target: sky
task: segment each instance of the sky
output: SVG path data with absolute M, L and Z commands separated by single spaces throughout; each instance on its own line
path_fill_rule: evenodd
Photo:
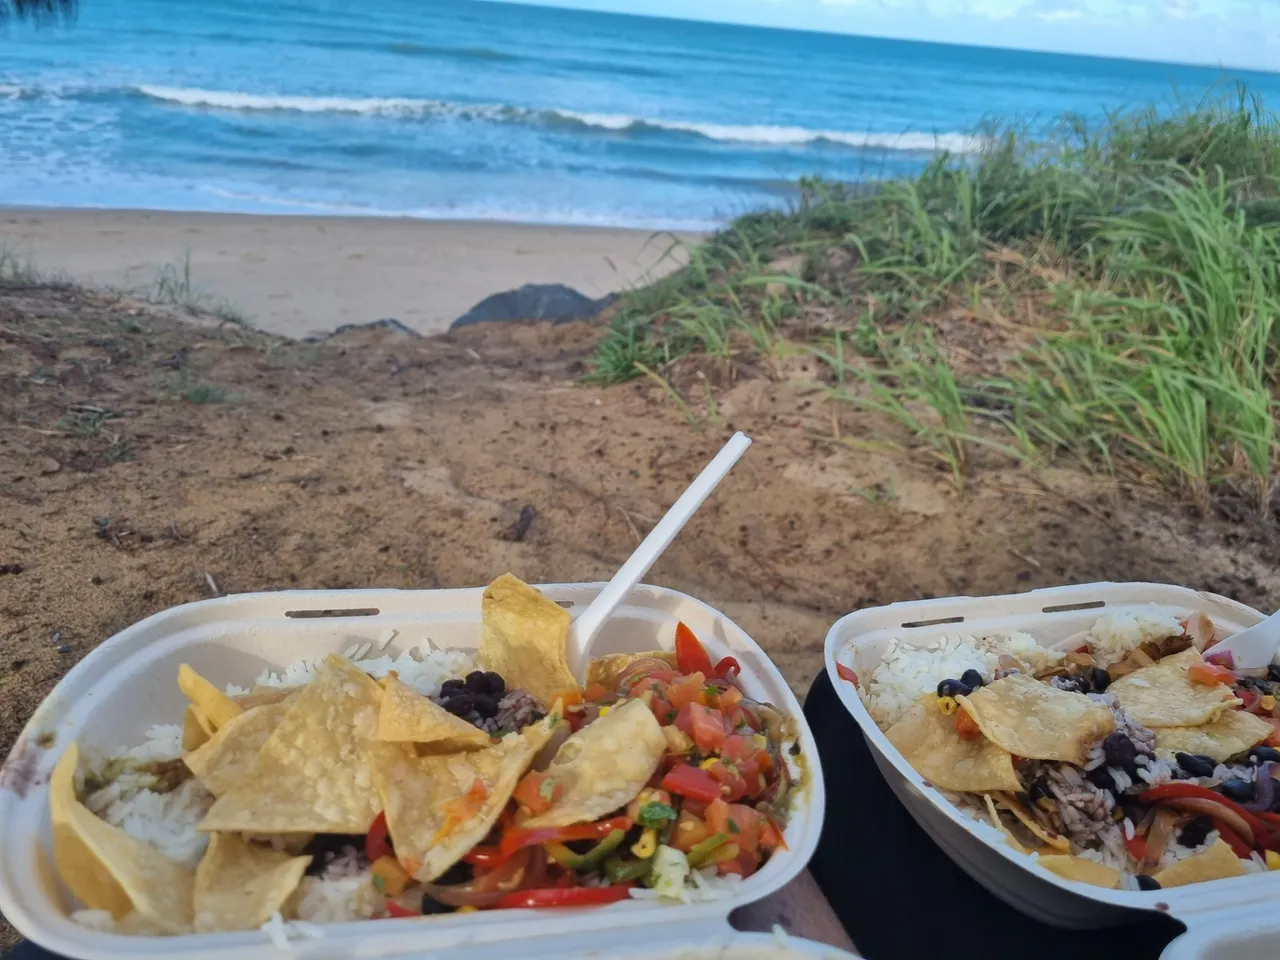
M 1280 0 L 549 0 L 555 5 L 586 9 L 822 31 L 1175 62 L 1253 68 L 1280 72 Z

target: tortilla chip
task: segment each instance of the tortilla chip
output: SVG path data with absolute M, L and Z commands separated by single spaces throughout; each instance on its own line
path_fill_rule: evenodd
M 1219 838 L 1205 851 L 1177 862 L 1166 869 L 1154 875 L 1154 879 L 1164 888 L 1242 875 L 1246 872 L 1241 862 L 1226 842 Z
M 925 697 L 886 732 L 886 737 L 919 774 L 941 789 L 959 792 L 1016 792 L 1022 790 L 1010 753 L 986 738 L 965 739 L 955 730 L 954 717 L 942 714 L 934 697 Z
M 287 853 L 247 843 L 235 834 L 215 833 L 196 871 L 194 887 L 194 929 L 199 933 L 258 929 L 269 920 L 298 886 L 312 858 L 308 856 L 292 857 Z
M 1007 844 L 1015 849 L 1018 853 L 1028 854 L 1032 852 L 1022 845 L 1009 828 L 1000 817 L 997 811 L 992 795 L 988 794 L 983 794 L 989 818 L 994 826 L 1004 834 Z
M 554 727 L 563 720 L 559 703 L 551 714 L 517 734 L 510 734 L 485 749 L 463 753 L 418 757 L 410 744 L 383 744 L 388 752 L 372 770 L 385 809 L 387 824 L 397 856 L 405 869 L 419 881 L 430 882 L 443 874 L 490 832 L 526 769 L 551 736 Z M 468 797 L 474 797 L 474 808 L 460 821 L 452 808 L 466 805 Z
M 191 872 L 169 860 L 157 850 L 98 818 L 75 797 L 74 777 L 78 761 L 78 746 L 74 742 L 61 757 L 50 778 L 50 796 L 54 857 L 59 877 L 88 908 L 109 911 L 117 920 L 135 910 L 146 920 L 172 934 L 188 933 L 192 924 L 193 877 Z
M 618 678 L 637 661 L 649 659 L 656 659 L 668 664 L 673 671 L 679 668 L 676 653 L 658 650 L 646 652 L 609 655 L 593 659 L 588 663 L 586 679 L 588 687 L 595 682 L 609 691 L 616 690 Z
M 1113 890 L 1119 886 L 1121 875 L 1118 871 L 1099 863 L 1071 855 L 1053 854 L 1039 856 L 1038 863 L 1046 869 L 1069 880 Z
M 382 807 L 371 776 L 374 765 L 389 763 L 396 747 L 375 740 L 380 687 L 346 659 L 330 654 L 262 746 L 252 764 L 233 788 L 219 797 L 197 828 L 204 831 L 263 833 L 365 833 Z
M 1070 842 L 1063 836 L 1046 828 L 1035 818 L 1033 813 L 1028 809 L 1014 796 L 1006 793 L 999 796 L 1001 804 L 1012 813 L 1023 825 L 1030 832 L 1049 847 L 1062 852 L 1070 851 Z
M 194 750 L 207 743 L 214 733 L 212 726 L 208 720 L 194 704 L 188 704 L 185 711 L 182 739 L 182 747 L 185 752 Z
M 482 636 L 478 659 L 485 670 L 496 672 L 504 678 L 508 689 L 524 689 L 547 704 L 559 694 L 579 686 L 567 663 L 567 642 L 571 617 L 568 611 L 546 598 L 537 590 L 508 573 L 489 584 L 482 596 Z
M 1131 719 L 1148 727 L 1191 727 L 1204 725 L 1218 719 L 1226 711 L 1243 703 L 1233 695 L 1232 687 L 1222 684 L 1210 686 L 1191 682 L 1186 675 L 1190 665 L 1203 659 L 1193 647 L 1182 652 L 1162 659 L 1152 666 L 1141 668 L 1113 682 L 1108 688 Z
M 183 760 L 188 768 L 216 798 L 231 790 L 248 775 L 258 754 L 289 710 L 288 704 L 277 703 L 272 705 L 255 707 L 235 718 L 198 749 L 184 755 Z
M 523 822 L 526 827 L 553 827 L 593 821 L 626 805 L 636 796 L 654 774 L 666 750 L 666 738 L 648 705 L 643 700 L 628 700 L 573 734 L 559 748 L 546 771 L 563 789 L 562 795 L 546 812 Z
M 1060 690 L 1021 674 L 1013 674 L 956 698 L 988 739 L 1013 755 L 1029 759 L 1055 760 L 1084 765 L 1090 746 L 1114 731 L 1114 717 L 1109 707 L 1094 702 L 1084 695 Z
M 224 693 L 186 664 L 181 664 L 178 673 L 178 685 L 182 692 L 209 722 L 215 732 L 244 711 L 231 697 Z
M 1273 728 L 1265 719 L 1241 710 L 1228 710 L 1211 723 L 1196 727 L 1156 727 L 1156 752 L 1159 757 L 1172 760 L 1176 752 L 1205 755 L 1221 762 L 1258 744 L 1271 735 Z
M 254 707 L 275 704 L 295 699 L 300 692 L 300 688 L 276 687 L 255 687 L 251 693 L 233 697 L 234 701 L 245 711 Z
M 382 741 L 401 742 L 438 745 L 441 749 L 452 748 L 456 750 L 480 748 L 490 745 L 490 736 L 472 724 L 452 714 L 428 698 L 402 682 L 392 671 L 382 681 L 383 690 L 379 712 L 377 738 Z

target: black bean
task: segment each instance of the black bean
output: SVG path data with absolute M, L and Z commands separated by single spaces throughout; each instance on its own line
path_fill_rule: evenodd
M 487 672 L 485 676 L 487 688 L 486 691 L 489 695 L 496 697 L 501 697 L 506 691 L 506 687 L 505 682 L 501 675 L 495 672 Z
M 1271 693 L 1271 685 L 1267 680 L 1257 677 L 1248 676 L 1240 678 L 1238 682 L 1238 686 L 1256 691 L 1263 695 L 1267 695 Z
M 448 712 L 457 716 L 465 717 L 473 711 L 475 707 L 475 699 L 474 695 L 463 693 L 451 697 L 442 704 Z
M 1088 781 L 1100 789 L 1115 792 L 1115 786 L 1114 781 L 1105 765 L 1101 765 L 1091 770 L 1087 771 L 1085 775 Z
M 1255 784 L 1251 781 L 1233 777 L 1223 781 L 1221 788 L 1224 795 L 1230 799 L 1239 803 L 1251 802 L 1254 798 L 1255 792 Z
M 1093 667 L 1090 672 L 1090 678 L 1094 691 L 1099 693 L 1105 692 L 1110 683 L 1110 677 L 1107 671 L 1100 667 Z
M 946 679 L 939 683 L 937 689 L 937 695 L 940 697 L 948 697 L 967 696 L 972 692 L 972 688 L 960 680 L 950 679 Z
M 1042 798 L 1052 798 L 1052 794 L 1049 790 L 1047 780 L 1042 777 L 1033 781 L 1029 788 L 1028 796 L 1033 803 Z
M 970 668 L 963 673 L 960 679 L 962 683 L 968 686 L 971 690 L 979 688 L 985 684 L 982 676 L 976 669 Z
M 1177 751 L 1174 756 L 1179 767 L 1189 775 L 1197 777 L 1211 777 L 1218 764 L 1213 758 L 1202 755 L 1194 755 Z
M 1249 758 L 1254 760 L 1259 763 L 1271 761 L 1274 762 L 1280 762 L 1280 750 L 1270 747 L 1262 746 L 1252 748 L 1248 752 Z
M 1268 679 L 1274 682 L 1280 683 L 1280 665 L 1272 664 L 1267 668 L 1267 675 Z
M 471 693 L 488 693 L 488 681 L 484 672 L 480 671 L 474 671 L 467 675 L 465 681 L 465 689 Z
M 1085 672 L 1072 678 L 1078 687 L 1081 694 L 1089 694 L 1092 690 L 1092 684 L 1089 675 Z
M 476 694 L 473 699 L 475 713 L 476 711 L 482 719 L 490 719 L 496 716 L 499 711 L 498 703 L 495 698 L 487 694 Z
M 1112 767 L 1128 770 L 1134 766 L 1137 753 L 1135 746 L 1128 736 L 1120 732 L 1114 732 L 1103 740 L 1103 749 L 1107 764 Z
M 447 698 L 463 692 L 464 688 L 464 681 L 459 679 L 448 679 L 441 686 L 440 697 Z
M 1137 875 L 1136 879 L 1139 889 L 1143 891 L 1152 891 L 1161 889 L 1160 883 L 1150 876 L 1146 875 Z
M 1212 820 L 1207 816 L 1197 816 L 1188 821 L 1182 828 L 1178 835 L 1178 844 L 1188 848 L 1195 848 L 1201 846 L 1205 841 L 1209 833 L 1214 827 Z
M 429 895 L 424 893 L 422 899 L 422 904 L 421 911 L 424 916 L 434 915 L 453 912 L 456 908 L 442 903 L 436 900 Z

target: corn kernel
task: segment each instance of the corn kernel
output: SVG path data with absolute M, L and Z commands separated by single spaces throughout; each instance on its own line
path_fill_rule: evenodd
M 1272 695 L 1265 695 L 1261 697 L 1260 706 L 1265 710 L 1269 712 L 1274 710 L 1276 706 L 1276 698 Z
M 611 707 L 607 706 L 599 707 L 598 717 L 602 717 L 606 715 L 611 711 Z
M 942 697 L 938 699 L 938 705 L 941 712 L 945 715 L 949 716 L 954 714 L 958 708 L 957 701 L 951 697 Z
M 1270 850 L 1266 850 L 1265 855 L 1266 866 L 1270 870 L 1275 870 L 1280 869 L 1280 853 Z
M 631 851 L 638 859 L 647 859 L 655 854 L 657 846 L 657 830 L 654 828 L 646 828 L 637 842 L 632 846 Z
M 478 908 L 473 905 L 461 905 L 454 912 L 459 914 L 477 912 Z
M 700 769 L 707 770 L 714 766 L 718 759 L 713 757 L 703 760 L 700 765 Z

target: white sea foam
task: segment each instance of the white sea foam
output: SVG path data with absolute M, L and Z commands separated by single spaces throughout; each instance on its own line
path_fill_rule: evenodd
M 794 126 L 754 125 L 728 125 L 648 118 L 621 114 L 602 114 L 564 110 L 537 110 L 501 104 L 461 104 L 429 99 L 278 95 L 144 85 L 137 88 L 144 96 L 185 106 L 238 111 L 277 111 L 315 113 L 335 113 L 429 119 L 433 118 L 510 123 L 570 123 L 617 132 L 638 132 L 646 129 L 689 134 L 720 142 L 783 146 L 828 143 L 851 147 L 925 152 L 948 151 L 955 153 L 975 153 L 984 145 L 981 138 L 953 132 L 936 133 L 817 130 Z

